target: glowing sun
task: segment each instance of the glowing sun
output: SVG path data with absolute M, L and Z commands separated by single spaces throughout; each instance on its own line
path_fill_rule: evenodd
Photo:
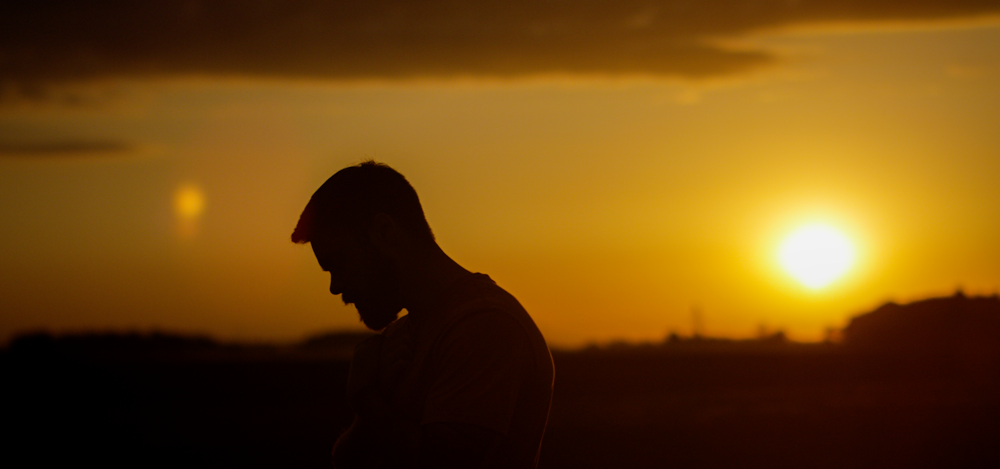
M 847 272 L 854 262 L 855 254 L 853 245 L 842 233 L 826 225 L 816 224 L 801 227 L 789 235 L 782 243 L 779 250 L 779 263 L 793 277 L 808 288 L 817 289 L 827 286 Z

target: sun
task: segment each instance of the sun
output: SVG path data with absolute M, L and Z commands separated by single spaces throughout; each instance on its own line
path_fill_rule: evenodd
M 839 278 L 848 271 L 854 262 L 855 252 L 853 245 L 840 231 L 823 224 L 813 224 L 799 228 L 788 236 L 781 245 L 778 253 L 781 266 L 793 277 L 807 287 L 814 290 L 823 288 Z

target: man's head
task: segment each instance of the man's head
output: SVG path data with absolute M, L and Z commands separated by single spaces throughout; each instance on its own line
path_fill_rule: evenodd
M 380 330 L 389 324 L 404 306 L 399 282 L 398 259 L 399 250 L 434 245 L 434 237 L 426 221 L 416 192 L 401 174 L 384 164 L 369 161 L 341 170 L 328 179 L 314 194 L 303 211 L 292 235 L 294 243 L 310 243 L 321 267 L 331 275 L 330 292 L 341 295 L 345 304 L 355 304 L 364 324 L 374 330 Z

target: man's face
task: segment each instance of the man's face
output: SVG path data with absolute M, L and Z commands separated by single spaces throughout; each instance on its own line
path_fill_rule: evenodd
M 394 320 L 403 307 L 395 265 L 391 260 L 381 256 L 371 244 L 363 241 L 342 229 L 335 229 L 323 236 L 318 236 L 311 243 L 314 253 L 322 269 L 330 273 L 330 293 L 336 295 L 340 294 L 345 304 L 354 304 L 363 323 L 372 330 L 381 330 Z

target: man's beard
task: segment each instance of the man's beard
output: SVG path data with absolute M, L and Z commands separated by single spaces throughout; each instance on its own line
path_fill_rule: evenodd
M 379 259 L 377 263 L 373 289 L 361 298 L 357 298 L 354 303 L 363 324 L 373 331 L 379 331 L 383 329 L 396 319 L 403 307 L 398 278 L 391 263 L 383 259 Z
M 365 326 L 374 331 L 380 331 L 386 327 L 397 318 L 399 313 L 403 309 L 394 301 L 383 301 L 384 295 L 378 295 L 378 298 L 374 298 L 370 300 L 359 303 L 354 303 L 361 321 Z

